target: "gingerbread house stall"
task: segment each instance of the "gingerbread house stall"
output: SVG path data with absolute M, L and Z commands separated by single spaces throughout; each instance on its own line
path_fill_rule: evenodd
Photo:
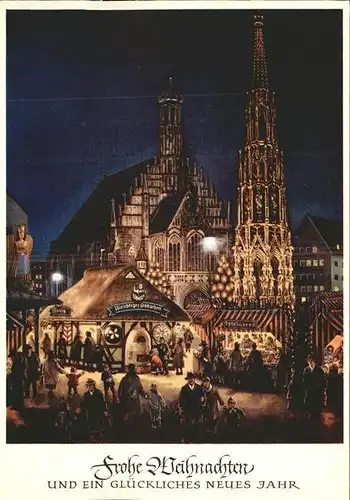
M 69 364 L 71 346 L 78 333 L 83 344 L 88 332 L 90 332 L 94 345 L 99 347 L 103 354 L 103 360 L 108 362 L 115 371 L 124 371 L 130 363 L 135 363 L 139 372 L 149 372 L 151 368 L 150 351 L 156 347 L 161 336 L 169 342 L 176 337 L 176 330 L 184 328 L 189 325 L 190 319 L 186 312 L 149 282 L 133 265 L 126 266 L 100 267 L 86 270 L 82 279 L 59 297 L 63 304 L 59 306 L 48 307 L 40 314 L 40 336 L 41 342 L 47 333 L 54 346 L 62 335 L 68 344 L 68 362 Z M 83 361 L 83 347 L 81 358 Z

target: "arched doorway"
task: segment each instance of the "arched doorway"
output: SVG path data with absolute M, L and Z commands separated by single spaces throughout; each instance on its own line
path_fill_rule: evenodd
M 143 328 L 138 328 L 140 329 L 135 329 L 130 332 L 126 340 L 125 349 L 125 368 L 127 368 L 129 364 L 135 364 L 138 371 L 150 371 L 150 358 L 149 354 L 151 349 L 151 339 L 149 333 Z

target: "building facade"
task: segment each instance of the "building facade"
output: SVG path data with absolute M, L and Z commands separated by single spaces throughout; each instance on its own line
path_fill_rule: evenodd
M 208 298 L 210 294 L 209 275 L 217 263 L 212 251 L 206 252 L 202 242 L 206 236 L 214 236 L 219 243 L 220 248 L 227 252 L 232 245 L 231 206 L 229 201 L 221 200 L 217 191 L 202 168 L 185 155 L 183 147 L 182 115 L 183 96 L 174 89 L 171 79 L 170 86 L 159 98 L 159 133 L 158 156 L 105 178 L 91 195 L 57 239 L 53 242 L 49 259 L 52 271 L 63 263 L 71 266 L 71 273 L 74 284 L 81 278 L 85 269 L 98 265 L 114 265 L 134 263 L 141 248 L 147 256 L 149 263 L 156 262 L 168 278 L 173 289 L 173 294 L 178 304 L 183 305 L 186 297 L 192 293 L 201 293 Z
M 244 149 L 240 151 L 238 171 L 239 178 L 238 189 L 237 224 L 235 233 L 233 290 L 233 301 L 242 304 L 256 301 L 261 305 L 272 302 L 277 305 L 290 304 L 294 300 L 291 233 L 287 221 L 287 212 L 286 189 L 284 178 L 283 154 L 279 146 L 276 133 L 276 113 L 274 93 L 269 90 L 266 58 L 263 35 L 263 17 L 255 14 L 254 22 L 253 77 L 252 88 L 248 95 L 248 100 L 245 114 L 246 124 Z
M 307 214 L 293 235 L 294 252 L 293 253 L 293 262 L 295 273 L 295 289 L 297 300 L 304 302 L 314 298 L 318 294 L 324 292 L 339 292 L 343 291 L 343 246 L 342 223 L 339 221 L 330 220 L 317 217 Z
M 50 295 L 48 288 L 48 275 L 47 268 L 48 270 L 48 265 L 46 261 L 38 261 L 32 260 L 31 265 L 31 275 L 33 283 L 33 291 L 40 296 Z

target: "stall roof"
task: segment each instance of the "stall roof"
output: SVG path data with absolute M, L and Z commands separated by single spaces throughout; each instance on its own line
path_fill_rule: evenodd
M 151 284 L 134 266 L 126 266 L 100 267 L 86 270 L 82 279 L 60 296 L 63 306 L 70 309 L 69 318 L 79 320 L 94 320 L 131 319 L 142 318 L 142 320 L 154 320 L 158 317 L 170 321 L 190 321 L 190 318 L 185 311 Z M 59 316 L 59 311 L 56 312 L 49 307 L 42 312 L 40 319 L 62 319 L 63 315 Z

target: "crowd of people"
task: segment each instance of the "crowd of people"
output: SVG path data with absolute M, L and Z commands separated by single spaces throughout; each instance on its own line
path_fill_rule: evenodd
M 140 418 L 145 416 L 144 410 L 146 406 L 151 429 L 162 429 L 164 411 L 171 411 L 177 420 L 183 442 L 196 442 L 207 439 L 211 440 L 217 434 L 220 414 L 222 413 L 227 441 L 235 441 L 239 427 L 245 416 L 244 410 L 237 407 L 232 396 L 225 402 L 220 393 L 220 383 L 239 389 L 246 382 L 252 392 L 260 392 L 266 373 L 262 356 L 254 342 L 248 356 L 244 359 L 237 342 L 227 362 L 220 345 L 212 355 L 206 342 L 202 341 L 197 353 L 199 365 L 198 373 L 188 372 L 176 402 L 168 402 L 154 382 L 146 391 L 133 363 L 128 365 L 128 371 L 117 385 L 108 363 L 102 364 L 100 377 L 103 392 L 96 387 L 96 380 L 88 378 L 82 399 L 78 390 L 85 367 L 81 371 L 77 362 L 65 368 L 66 352 L 58 340 L 56 353 L 45 347 L 45 338 L 42 345 L 44 352 L 44 360 L 41 364 L 31 345 L 26 345 L 22 352 L 10 353 L 7 359 L 7 405 L 19 411 L 24 408 L 24 398 L 37 396 L 39 383 L 46 391 L 50 407 L 55 407 L 55 421 L 56 439 L 60 442 L 102 441 L 108 432 L 113 432 L 115 414 L 120 415 L 121 425 L 130 430 L 137 428 Z M 337 415 L 342 414 L 343 380 L 336 367 L 331 367 L 328 376 L 310 355 L 306 367 L 300 367 L 292 372 L 287 391 L 288 410 L 297 419 L 318 419 L 325 404 Z M 170 346 L 162 336 L 151 353 L 153 373 L 168 375 L 171 368 L 179 376 L 183 375 L 184 359 L 191 350 L 192 337 L 180 338 Z M 59 400 L 55 392 L 61 374 L 66 379 L 68 398 Z M 86 370 L 90 369 L 86 356 Z
M 315 359 L 310 355 L 307 359 L 306 367 L 300 366 L 293 369 L 287 390 L 288 410 L 298 419 L 303 419 L 306 417 L 313 419 L 318 419 L 322 410 L 325 406 L 338 416 L 342 414 L 343 410 L 343 378 L 336 365 L 332 366 L 327 376 L 322 367 L 316 364 Z

